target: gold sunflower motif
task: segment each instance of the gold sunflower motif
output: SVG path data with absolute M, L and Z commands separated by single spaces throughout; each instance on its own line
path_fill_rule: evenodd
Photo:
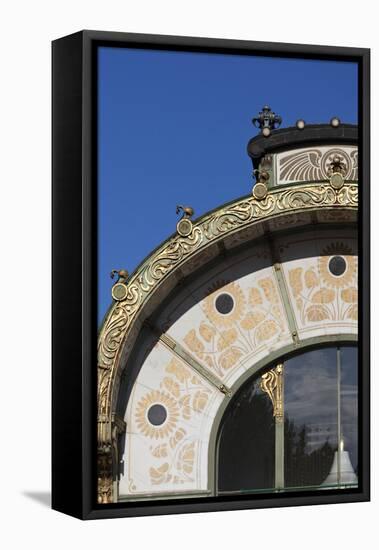
M 246 306 L 246 300 L 243 291 L 237 283 L 231 282 L 222 286 L 216 283 L 213 287 L 209 289 L 209 294 L 204 301 L 204 310 L 208 319 L 217 326 L 221 328 L 230 327 L 232 324 L 237 323 L 243 318 Z
M 176 400 L 166 393 L 158 390 L 152 390 L 140 399 L 136 409 L 135 418 L 139 431 L 148 437 L 157 439 L 167 437 L 176 427 L 179 416 L 179 408 Z M 151 422 L 148 415 L 150 408 L 157 405 L 162 407 L 165 409 L 166 415 L 162 423 L 156 425 Z
M 333 243 L 324 249 L 319 259 L 319 270 L 322 282 L 327 286 L 333 288 L 338 288 L 345 287 L 352 283 L 357 271 L 357 260 L 350 248 L 342 243 Z M 342 264 L 341 273 L 334 274 L 331 270 L 332 259 L 337 259 Z

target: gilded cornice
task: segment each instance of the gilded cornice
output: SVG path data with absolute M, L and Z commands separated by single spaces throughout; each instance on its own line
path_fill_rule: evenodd
M 98 441 L 99 451 L 109 449 L 112 443 L 112 416 L 118 385 L 117 375 L 120 367 L 121 354 L 125 343 L 143 307 L 167 277 L 210 245 L 222 240 L 228 235 L 238 232 L 260 222 L 272 219 L 283 215 L 321 209 L 356 209 L 358 205 L 358 184 L 347 183 L 339 190 L 335 189 L 328 183 L 312 184 L 298 186 L 278 187 L 268 193 L 263 200 L 258 200 L 252 195 L 236 201 L 206 215 L 193 223 L 192 230 L 188 236 L 174 235 L 145 260 L 125 284 L 125 298 L 120 301 L 115 301 L 103 323 L 98 340 Z

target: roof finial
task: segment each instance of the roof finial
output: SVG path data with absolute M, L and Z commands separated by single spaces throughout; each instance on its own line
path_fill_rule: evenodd
M 271 109 L 268 105 L 264 105 L 262 109 L 258 116 L 253 118 L 252 122 L 254 126 L 261 129 L 261 133 L 266 137 L 269 137 L 273 129 L 279 128 L 282 122 L 282 118 L 274 112 Z
M 194 214 L 194 210 L 192 207 L 188 206 L 181 205 L 177 205 L 176 210 L 176 214 L 182 212 L 182 216 L 177 224 L 177 230 L 179 234 L 183 237 L 188 237 L 192 232 L 193 225 L 191 219 Z

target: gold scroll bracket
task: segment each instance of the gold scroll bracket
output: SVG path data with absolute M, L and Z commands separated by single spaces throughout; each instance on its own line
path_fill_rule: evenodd
M 279 422 L 283 420 L 283 364 L 278 364 L 277 366 L 266 373 L 262 375 L 261 382 L 260 386 L 262 390 L 268 394 L 272 402 L 273 406 L 273 415 Z

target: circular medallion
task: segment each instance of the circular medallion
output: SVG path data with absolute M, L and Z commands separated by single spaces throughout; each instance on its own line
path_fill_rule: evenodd
M 331 176 L 333 176 L 332 169 L 332 162 L 334 157 L 337 156 L 341 158 L 341 164 L 343 168 L 342 177 L 345 179 L 349 179 L 352 174 L 352 167 L 353 169 L 352 161 L 348 154 L 342 149 L 337 147 L 330 149 L 322 155 L 320 162 L 321 173 L 325 176 L 325 178 L 330 180 Z M 334 172 L 337 173 L 341 172 Z
M 222 293 L 216 298 L 215 305 L 217 311 L 222 314 L 225 315 L 229 314 L 233 309 L 234 307 L 234 302 L 233 298 L 230 294 L 224 293 Z
M 256 199 L 261 200 L 265 198 L 268 192 L 267 187 L 264 183 L 259 182 L 254 185 L 252 192 L 253 195 Z
M 177 224 L 177 231 L 182 237 L 186 237 L 190 235 L 192 231 L 192 221 L 187 218 L 182 218 Z
M 330 178 L 330 183 L 333 188 L 338 190 L 342 188 L 344 184 L 344 180 L 343 176 L 339 173 L 334 173 Z
M 147 417 L 151 425 L 157 426 L 162 425 L 165 421 L 167 417 L 167 411 L 165 407 L 163 405 L 159 404 L 154 404 L 148 409 L 147 413 Z
M 330 273 L 335 276 L 338 277 L 344 274 L 347 266 L 346 261 L 342 256 L 333 256 L 329 261 L 328 266 Z
M 116 283 L 112 288 L 112 295 L 113 299 L 117 301 L 121 301 L 125 299 L 127 294 L 127 288 L 125 284 L 121 283 Z

